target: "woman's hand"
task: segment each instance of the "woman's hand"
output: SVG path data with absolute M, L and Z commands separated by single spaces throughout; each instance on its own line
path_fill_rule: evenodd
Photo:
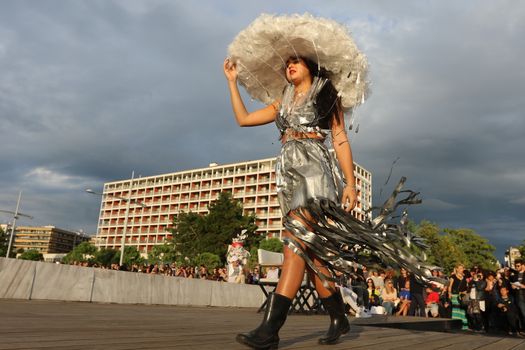
M 237 74 L 236 65 L 232 62 L 231 62 L 229 58 L 226 58 L 223 65 L 224 73 L 226 77 L 229 82 L 235 82 L 237 79 Z
M 354 209 L 357 203 L 357 196 L 355 187 L 352 183 L 352 185 L 348 185 L 344 188 L 342 196 L 342 200 L 343 208 L 346 212 L 350 212 L 353 208 Z

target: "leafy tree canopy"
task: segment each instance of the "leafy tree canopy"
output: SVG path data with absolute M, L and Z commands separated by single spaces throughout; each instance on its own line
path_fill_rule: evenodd
M 94 245 L 89 242 L 83 242 L 78 245 L 64 257 L 63 260 L 66 263 L 71 263 L 75 261 L 80 262 L 92 261 L 97 249 Z
M 283 253 L 283 243 L 280 239 L 276 238 L 268 238 L 270 239 L 262 240 L 259 244 L 259 248 L 262 249 L 273 252 Z
M 525 259 L 525 239 L 522 244 L 523 245 L 518 246 L 517 248 L 519 249 L 520 253 L 522 259 Z
M 129 267 L 133 265 L 134 264 L 140 264 L 144 263 L 144 259 L 141 255 L 137 248 L 133 246 L 125 246 L 124 249 L 124 255 L 123 264 Z M 121 253 L 119 249 L 116 253 L 113 260 L 116 261 L 113 263 L 117 263 L 120 261 L 120 257 Z
M 19 259 L 37 261 L 43 261 L 43 254 L 38 251 L 34 249 L 28 249 L 30 250 L 25 250 L 19 257 Z
M 207 267 L 209 271 L 217 267 L 220 267 L 222 264 L 220 257 L 218 255 L 211 253 L 206 252 L 199 254 L 195 259 L 195 265 L 199 266 L 203 265 Z
M 148 254 L 148 262 L 152 264 L 158 263 L 160 264 L 171 263 L 177 261 L 178 257 L 173 241 L 170 240 L 165 242 L 165 243 L 161 245 L 157 245 L 153 246 L 152 250 Z
M 496 268 L 496 259 L 494 255 L 495 247 L 489 244 L 487 240 L 471 229 L 446 229 L 442 230 L 437 224 L 429 221 L 423 220 L 415 228 L 415 233 L 426 239 L 429 248 L 425 253 L 429 263 L 444 268 L 446 272 L 451 272 L 456 265 L 461 263 L 468 267 L 477 266 L 486 269 L 492 269 Z
M 257 228 L 254 215 L 243 215 L 243 208 L 241 203 L 232 197 L 231 193 L 227 192 L 221 192 L 218 199 L 209 205 L 209 213 L 205 215 L 200 215 L 192 212 L 179 214 L 178 218 L 174 222 L 174 227 L 171 231 L 173 235 L 172 241 L 174 249 L 180 254 L 178 260 L 183 260 L 187 257 L 191 261 L 200 254 L 205 252 L 214 254 L 220 257 L 222 263 L 225 262 L 227 247 L 232 241 L 243 229 L 247 230 L 247 238 L 244 245 L 247 249 L 257 244 L 263 237 L 255 233 Z
M 5 231 L 0 227 L 0 257 L 5 257 L 7 252 L 8 246 L 9 241 L 8 243 L 9 238 Z
M 119 261 L 120 253 L 117 257 L 117 250 L 109 248 L 100 248 L 100 250 L 96 251 L 94 255 L 94 262 L 101 266 L 109 267 L 112 265 L 110 264 L 118 263 Z

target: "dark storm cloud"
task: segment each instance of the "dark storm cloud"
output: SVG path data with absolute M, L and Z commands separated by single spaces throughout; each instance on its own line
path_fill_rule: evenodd
M 317 2 L 259 4 L 242 2 L 122 1 L 3 1 L 0 8 L 0 130 L 3 141 L 0 151 L 0 209 L 14 208 L 18 189 L 24 189 L 22 209 L 35 216 L 34 222 L 95 232 L 99 199 L 81 192 L 87 187 L 100 189 L 103 182 L 130 177 L 132 170 L 143 176 L 207 166 L 211 162 L 226 163 L 273 156 L 279 148 L 274 126 L 240 129 L 233 120 L 221 67 L 228 45 L 235 35 L 262 12 L 277 13 L 307 12 L 336 19 L 350 26 L 358 44 L 369 57 L 372 94 L 368 102 L 356 111 L 360 126 L 359 134 L 351 134 L 356 161 L 374 173 L 374 204 L 381 202 L 401 175 L 408 176 L 408 187 L 421 191 L 425 203 L 409 211 L 415 220 L 426 218 L 447 227 L 472 227 L 502 249 L 524 239 L 525 167 L 521 150 L 525 148 L 523 110 L 524 72 L 522 58 L 525 54 L 521 41 L 525 34 L 525 5 L 511 1 L 421 2 L 331 2 L 320 7 Z M 393 160 L 399 157 L 389 184 L 383 186 Z M 261 105 L 247 101 L 251 109 Z

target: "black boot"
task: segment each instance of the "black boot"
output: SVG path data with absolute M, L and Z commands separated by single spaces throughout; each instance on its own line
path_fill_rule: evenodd
M 330 326 L 327 332 L 323 337 L 318 340 L 319 344 L 324 345 L 335 344 L 338 340 L 340 336 L 349 332 L 350 330 L 350 325 L 348 320 L 345 314 L 344 305 L 342 298 L 339 292 L 334 292 L 330 297 L 326 298 L 321 298 L 322 303 L 324 307 L 328 312 L 330 316 L 331 320 Z
M 274 293 L 270 293 L 264 317 L 260 326 L 248 333 L 238 334 L 236 338 L 238 342 L 253 348 L 256 349 L 277 349 L 279 341 L 278 331 L 283 325 L 286 319 L 288 311 L 293 300 L 279 294 Z

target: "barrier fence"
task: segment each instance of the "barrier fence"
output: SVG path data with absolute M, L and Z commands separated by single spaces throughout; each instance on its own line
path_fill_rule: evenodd
M 13 299 L 77 301 L 109 303 L 179 305 L 233 307 L 259 307 L 264 300 L 264 296 L 258 285 L 237 284 L 213 281 L 112 270 L 14 259 L 0 258 L 0 298 Z

